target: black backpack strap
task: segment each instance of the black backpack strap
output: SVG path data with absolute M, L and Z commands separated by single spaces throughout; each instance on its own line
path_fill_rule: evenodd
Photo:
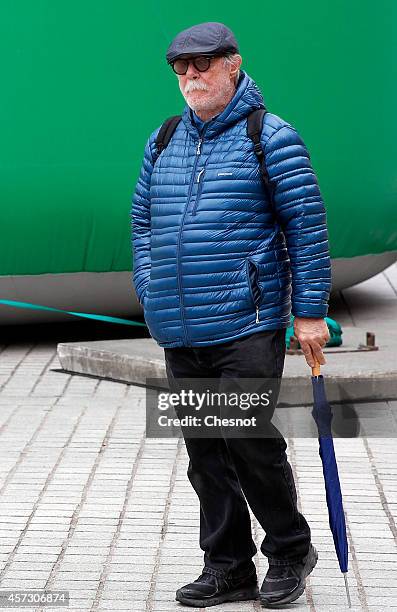
M 270 202 L 274 214 L 276 213 L 273 198 L 274 186 L 269 177 L 265 162 L 265 154 L 261 143 L 261 139 L 264 117 L 267 111 L 265 107 L 253 110 L 248 116 L 247 123 L 247 134 L 254 144 L 254 151 L 258 159 L 260 166 L 260 170 L 263 181 L 269 197 Z
M 159 131 L 155 142 L 157 150 L 157 158 L 163 150 L 167 147 L 178 124 L 181 119 L 181 115 L 176 115 L 178 116 L 173 116 L 164 121 Z

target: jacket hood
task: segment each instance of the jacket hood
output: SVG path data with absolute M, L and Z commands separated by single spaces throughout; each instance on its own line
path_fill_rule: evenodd
M 245 71 L 240 69 L 240 76 L 235 93 L 233 97 L 223 111 L 213 119 L 209 121 L 205 131 L 205 138 L 211 138 L 216 136 L 229 127 L 246 116 L 253 110 L 259 108 L 264 108 L 264 102 L 262 94 L 254 81 Z M 194 138 L 198 139 L 198 129 L 192 117 L 192 113 L 190 108 L 186 103 L 182 115 L 182 119 L 188 131 Z

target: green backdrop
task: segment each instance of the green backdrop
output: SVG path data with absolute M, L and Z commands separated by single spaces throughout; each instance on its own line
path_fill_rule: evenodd
M 308 146 L 327 209 L 332 257 L 349 257 L 397 249 L 397 73 L 397 3 L 393 0 L 373 2 L 354 0 L 313 0 L 251 3 L 244 14 L 240 0 L 195 3 L 156 1 L 145 2 L 90 0 L 3 0 L 0 6 L 0 52 L 2 59 L 0 110 L 1 151 L 0 158 L 1 218 L 0 275 L 11 275 L 88 271 L 119 271 L 131 269 L 129 211 L 147 137 L 167 116 L 181 112 L 184 104 L 175 76 L 165 62 L 165 51 L 172 37 L 182 29 L 203 21 L 222 21 L 234 30 L 240 44 L 244 68 L 262 90 L 267 108 L 295 126 Z

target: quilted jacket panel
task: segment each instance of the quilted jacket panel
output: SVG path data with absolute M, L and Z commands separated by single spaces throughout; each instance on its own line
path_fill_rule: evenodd
M 268 173 L 275 186 L 274 199 L 277 215 L 275 220 L 261 178 L 252 142 L 247 136 L 247 116 L 252 110 L 263 106 L 262 93 L 244 70 L 241 75 L 235 95 L 221 114 L 205 124 L 201 134 L 193 120 L 190 108 L 186 105 L 180 122 L 167 148 L 157 157 L 155 142 L 159 127 L 152 132 L 146 144 L 142 166 L 133 197 L 131 212 L 133 260 L 133 283 L 152 337 L 163 347 L 200 346 L 229 341 L 256 331 L 288 327 L 291 309 L 295 316 L 326 317 L 331 283 L 331 271 L 325 208 L 305 144 L 295 129 L 275 114 L 265 114 L 262 139 Z

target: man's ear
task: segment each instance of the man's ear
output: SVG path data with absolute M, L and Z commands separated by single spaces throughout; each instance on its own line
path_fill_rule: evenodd
M 242 59 L 241 55 L 237 54 L 233 57 L 235 65 L 233 68 L 230 74 L 230 76 L 234 78 L 239 70 L 242 63 Z

